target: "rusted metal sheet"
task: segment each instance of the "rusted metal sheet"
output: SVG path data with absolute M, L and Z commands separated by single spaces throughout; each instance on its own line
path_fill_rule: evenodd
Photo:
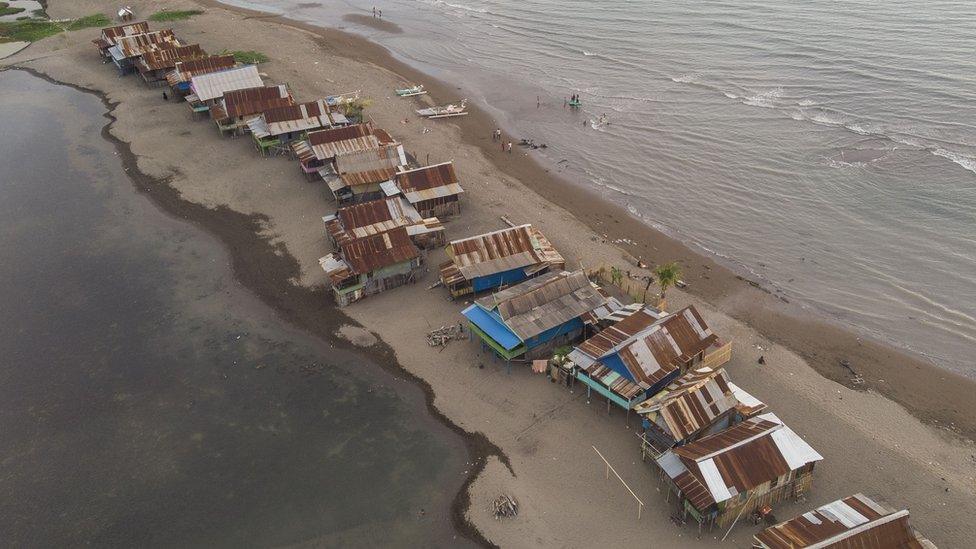
M 574 272 L 550 272 L 478 300 L 478 305 L 487 310 L 496 310 L 508 328 L 523 341 L 570 321 L 604 304 L 606 300 L 590 282 L 582 271 Z
M 198 101 L 205 102 L 222 97 L 225 93 L 237 90 L 259 87 L 263 87 L 263 82 L 255 65 L 247 65 L 210 73 L 198 74 L 191 77 L 191 88 Z
M 787 549 L 813 547 L 828 547 L 842 549 L 874 549 L 935 547 L 930 543 L 924 546 L 923 539 L 909 525 L 909 514 L 907 510 L 896 511 L 862 494 L 856 494 L 828 504 L 790 520 L 775 525 L 755 535 L 755 540 L 759 546 L 768 549 Z
M 349 266 L 352 274 L 364 274 L 385 267 L 411 260 L 419 256 L 419 251 L 410 238 L 405 228 L 400 227 L 383 233 L 368 236 L 350 241 L 340 246 L 340 252 L 343 259 Z
M 176 63 L 173 70 L 167 74 L 167 83 L 171 86 L 176 86 L 178 83 L 190 81 L 193 76 L 211 73 L 229 69 L 234 67 L 236 63 L 232 55 L 216 55 L 190 60 L 181 60 Z
M 707 429 L 736 409 L 737 402 L 724 369 L 713 370 L 709 368 L 701 368 L 685 374 L 656 395 L 636 406 L 634 410 L 642 414 L 674 442 L 685 441 Z
M 190 60 L 206 57 L 206 52 L 197 44 L 192 45 L 183 46 L 146 52 L 141 58 L 138 67 L 141 72 L 174 68 L 179 61 Z
M 375 185 L 392 179 L 395 175 L 395 169 L 391 168 L 385 168 L 349 173 L 343 173 L 340 177 L 345 187 L 354 187 L 368 185 Z
M 338 141 L 334 141 L 318 144 L 314 144 L 310 147 L 318 160 L 330 160 L 340 155 L 370 149 L 378 148 L 380 145 L 377 139 L 374 135 L 368 135 L 366 136 Z
M 593 359 L 597 359 L 608 353 L 615 347 L 623 343 L 633 336 L 657 322 L 659 318 L 653 311 L 644 308 L 630 315 L 588 339 L 577 347 Z
M 392 230 L 403 226 L 411 237 L 443 231 L 443 225 L 435 218 L 424 219 L 412 206 L 401 197 L 382 199 L 340 208 L 335 215 L 324 218 L 328 232 L 335 242 L 340 245 L 355 239 Z
M 381 170 L 385 173 L 389 170 L 395 170 L 399 166 L 405 165 L 407 161 L 401 146 L 395 144 L 382 146 L 376 148 L 341 154 L 335 157 L 336 171 L 340 174 L 354 173 Z M 392 179 L 392 175 L 387 179 Z
M 118 37 L 115 44 L 119 49 L 123 58 L 130 58 L 142 55 L 150 51 L 157 49 L 164 49 L 178 47 L 181 45 L 172 30 L 164 29 L 164 30 L 148 32 L 142 34 L 138 34 Z
M 340 128 L 330 129 L 313 132 L 309 132 L 308 137 L 309 143 L 312 147 L 319 145 L 369 136 L 373 134 L 374 130 L 370 124 L 358 124 Z
M 293 105 L 294 101 L 285 84 L 275 86 L 267 86 L 238 89 L 224 93 L 222 101 L 226 119 L 235 119 L 260 113 L 265 110 L 277 107 Z
M 252 133 L 259 138 L 282 135 L 296 132 L 309 131 L 332 127 L 333 122 L 329 115 L 329 108 L 324 99 L 300 104 L 282 106 L 266 109 L 257 117 L 249 123 Z
M 116 41 L 119 37 L 130 36 L 140 34 L 144 34 L 149 32 L 149 24 L 145 21 L 129 23 L 122 25 L 110 27 L 101 29 L 101 38 L 108 46 L 115 45 Z
M 408 200 L 412 203 L 461 194 L 463 190 L 459 184 L 452 161 L 440 164 L 404 171 L 398 174 L 396 180 L 397 186 Z
M 545 263 L 561 267 L 565 263 L 563 259 L 542 234 L 531 225 L 527 224 L 469 238 L 454 241 L 449 244 L 448 253 L 459 274 L 468 280 L 514 269 Z
M 725 501 L 768 482 L 777 481 L 792 471 L 798 470 L 813 462 L 820 461 L 822 457 L 785 425 L 774 414 L 768 413 L 744 421 L 728 429 L 668 451 L 678 456 L 688 472 L 707 488 L 712 499 L 718 503 Z

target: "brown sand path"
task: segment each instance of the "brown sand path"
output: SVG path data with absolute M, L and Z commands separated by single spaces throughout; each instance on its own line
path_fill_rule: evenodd
M 273 83 L 287 82 L 301 99 L 359 89 L 376 101 L 368 113 L 419 158 L 431 154 L 431 162 L 455 159 L 466 192 L 463 217 L 447 225 L 452 238 L 501 227 L 498 215 L 538 225 L 573 264 L 623 263 L 621 250 L 605 241 L 624 237 L 647 244 L 627 252 L 649 261 L 682 258 L 694 294 L 669 293 L 672 307 L 696 302 L 715 331 L 736 342 L 729 370 L 734 380 L 763 400 L 825 456 L 808 501 L 776 510 L 783 517 L 857 491 L 881 495 L 893 504 L 911 507 L 914 523 L 940 546 L 966 546 L 976 528 L 976 452 L 972 444 L 917 419 L 951 421 L 965 434 L 976 432 L 972 386 L 914 359 L 815 321 L 791 315 L 787 305 L 671 240 L 638 224 L 623 212 L 551 176 L 529 157 L 502 155 L 489 146 L 491 121 L 479 111 L 460 121 L 422 122 L 411 114 L 419 101 L 392 98 L 392 89 L 406 81 L 425 82 L 434 102 L 456 99 L 456 91 L 392 62 L 382 48 L 340 32 L 309 29 L 208 4 L 208 14 L 172 25 L 177 34 L 210 50 L 255 48 L 273 59 L 261 67 Z M 433 274 L 419 284 L 371 298 L 345 311 L 395 350 L 399 365 L 430 383 L 438 409 L 464 430 L 483 433 L 510 457 L 516 477 L 492 461 L 472 486 L 469 519 L 490 538 L 503 545 L 590 546 L 601 541 L 620 545 L 658 540 L 666 546 L 712 546 L 713 539 L 696 540 L 691 530 L 679 530 L 670 523 L 663 496 L 648 468 L 640 462 L 633 431 L 626 428 L 619 409 L 607 415 L 604 403 L 570 393 L 518 368 L 510 375 L 470 345 L 456 342 L 441 353 L 431 352 L 422 337 L 428 326 L 458 321 L 460 304 L 447 301 L 442 291 L 424 291 Z M 281 158 L 260 159 L 245 139 L 221 139 L 209 122 L 191 122 L 185 105 L 162 101 L 157 90 L 147 90 L 136 76 L 119 80 L 111 67 L 101 65 L 89 43 L 95 33 L 89 29 L 40 42 L 2 63 L 21 63 L 57 79 L 104 91 L 117 104 L 112 134 L 130 143 L 140 171 L 169 181 L 186 201 L 263 216 L 260 233 L 298 262 L 295 284 L 320 285 L 324 278 L 316 259 L 329 251 L 319 217 L 332 209 L 323 186 L 304 182 L 295 163 Z M 607 483 L 590 445 L 598 446 L 649 506 L 639 523 L 633 502 L 621 487 Z M 847 357 L 874 387 L 902 403 L 917 416 L 875 392 L 856 392 L 822 377 L 821 373 L 845 379 L 836 362 Z M 485 511 L 488 499 L 504 489 L 521 500 L 524 512 L 515 521 L 493 521 Z M 109 1 L 53 2 L 55 17 L 113 10 Z M 754 528 L 743 524 L 732 533 L 733 546 L 745 546 Z M 190 7 L 190 2 L 149 2 L 141 10 Z M 246 262 L 247 247 L 231 251 Z M 755 364 L 760 353 L 766 357 L 766 367 Z M 442 251 L 429 258 L 436 265 Z

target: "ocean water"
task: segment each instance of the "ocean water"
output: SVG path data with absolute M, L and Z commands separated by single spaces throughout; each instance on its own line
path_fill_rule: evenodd
M 976 339 L 976 63 L 976 3 L 951 1 L 719 1 L 385 0 L 232 2 L 228 3 L 277 12 L 299 20 L 343 28 L 375 40 L 412 65 L 464 88 L 460 93 L 487 109 L 512 133 L 549 146 L 537 153 L 577 184 L 595 188 L 642 220 L 724 261 L 788 299 L 876 337 L 930 357 L 941 365 L 976 377 L 970 354 Z M 349 13 L 369 14 L 374 4 L 405 32 L 387 33 L 342 20 Z M 564 109 L 562 100 L 577 92 L 585 105 L 579 112 Z
M 15 131 L 0 132 L 0 385 L 0 534 L 6 547 L 119 546 L 123 547 L 362 546 L 398 545 L 420 547 L 467 545 L 451 528 L 448 505 L 463 479 L 468 454 L 457 436 L 426 413 L 422 391 L 355 353 L 341 351 L 291 328 L 235 281 L 221 243 L 183 220 L 168 217 L 135 191 L 110 144 L 100 137 L 105 108 L 96 97 L 17 71 L 0 72 L 0 112 Z

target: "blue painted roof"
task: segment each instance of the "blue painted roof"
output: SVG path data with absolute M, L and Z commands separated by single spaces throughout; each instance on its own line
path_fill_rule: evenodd
M 601 363 L 626 379 L 632 382 L 636 382 L 633 376 L 627 368 L 620 357 L 616 352 L 605 356 L 599 360 Z
M 476 304 L 473 304 L 462 311 L 463 315 L 496 342 L 507 350 L 511 350 L 522 344 L 522 341 L 510 330 L 505 326 L 501 319 L 496 313 L 487 311 Z

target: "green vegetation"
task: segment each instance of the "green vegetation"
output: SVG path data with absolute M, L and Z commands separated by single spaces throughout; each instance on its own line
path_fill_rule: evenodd
M 255 64 L 268 62 L 269 58 L 265 55 L 259 52 L 250 50 L 245 51 L 239 50 L 230 51 L 225 50 L 219 53 L 222 55 L 233 55 L 235 59 L 238 63 L 249 64 Z
M 363 111 L 372 104 L 372 100 L 364 98 L 356 99 L 347 102 L 342 105 L 343 113 L 350 121 L 357 122 L 361 122 L 363 119 Z
M 94 14 L 71 21 L 67 26 L 67 30 L 72 31 L 94 27 L 103 27 L 111 25 L 112 21 L 108 17 L 103 14 Z
M 0 16 L 4 16 L 16 14 L 25 11 L 25 8 L 9 7 L 9 3 L 5 2 L 0 2 Z
M 72 31 L 92 27 L 108 26 L 111 22 L 109 18 L 102 14 L 96 14 L 74 20 L 57 22 L 46 20 L 29 19 L 12 22 L 0 22 L 0 42 L 21 41 L 33 42 L 67 31 Z
M 155 22 L 164 22 L 184 20 L 196 15 L 204 13 L 202 10 L 163 10 L 150 15 L 148 19 Z
M 664 300 L 667 288 L 675 286 L 680 279 L 682 273 L 680 268 L 676 261 L 659 265 L 653 271 L 656 278 L 661 289 L 660 298 Z

